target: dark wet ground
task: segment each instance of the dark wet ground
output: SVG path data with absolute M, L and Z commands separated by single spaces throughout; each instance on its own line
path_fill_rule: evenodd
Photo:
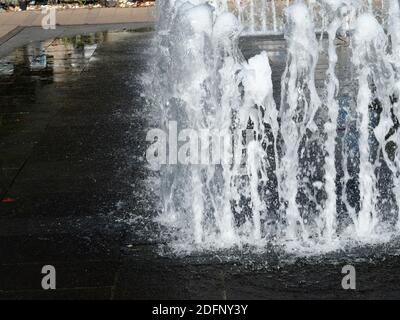
M 145 169 L 144 158 L 148 111 L 141 96 L 140 81 L 137 77 L 144 69 L 151 33 L 126 32 L 105 32 L 33 43 L 15 51 L 0 60 L 0 215 L 0 298 L 157 299 L 206 299 L 347 298 L 400 298 L 400 257 L 392 254 L 397 250 L 395 245 L 361 249 L 349 253 L 310 258 L 291 258 L 288 262 L 276 254 L 248 254 L 241 252 L 206 253 L 183 258 L 160 254 L 164 245 L 157 226 L 151 221 L 155 199 L 147 179 L 154 174 Z M 344 264 L 354 264 L 357 272 L 357 291 L 344 291 L 341 286 L 341 269 Z M 53 264 L 57 272 L 57 289 L 48 291 L 41 290 L 42 265 Z

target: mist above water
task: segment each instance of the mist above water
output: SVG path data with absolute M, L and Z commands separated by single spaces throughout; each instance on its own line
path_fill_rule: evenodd
M 160 170 L 162 211 L 157 220 L 170 235 L 171 245 L 177 252 L 194 250 L 251 247 L 261 249 L 272 244 L 291 250 L 319 253 L 338 249 L 349 243 L 358 244 L 388 241 L 399 232 L 400 179 L 399 122 L 400 13 L 398 0 L 386 2 L 325 0 L 315 1 L 240 1 L 164 0 L 159 3 L 159 20 L 154 46 L 158 49 L 146 75 L 146 95 L 159 115 L 159 128 L 168 132 L 172 120 L 177 122 L 177 132 L 189 128 L 198 132 L 223 132 L 221 139 L 229 140 L 231 160 L 217 164 L 200 164 L 191 157 L 204 143 L 212 154 L 218 147 L 208 141 L 179 141 L 189 145 L 187 164 L 163 164 Z M 283 32 L 286 42 L 287 57 L 285 69 L 281 77 L 280 101 L 274 100 L 270 61 L 266 51 L 245 60 L 238 47 L 239 36 L 261 33 L 268 35 Z M 317 86 L 316 67 L 322 56 L 327 59 L 327 69 L 322 80 L 323 86 Z M 344 63 L 349 71 L 344 82 L 337 74 Z M 338 46 L 344 47 L 347 55 L 339 61 L 337 51 Z M 344 104 L 340 97 L 342 91 L 352 92 Z M 174 151 L 168 137 L 168 159 Z

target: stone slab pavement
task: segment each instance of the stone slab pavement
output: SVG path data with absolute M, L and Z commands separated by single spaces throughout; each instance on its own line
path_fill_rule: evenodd
M 155 21 L 155 7 L 140 7 L 138 8 L 93 8 L 71 9 L 61 9 L 56 11 L 56 26 L 62 26 L 87 25 L 132 23 L 147 23 Z M 0 44 L 8 39 L 17 28 L 26 27 L 40 27 L 43 19 L 46 16 L 40 11 L 36 11 L 32 10 L 30 11 L 10 12 L 0 13 Z

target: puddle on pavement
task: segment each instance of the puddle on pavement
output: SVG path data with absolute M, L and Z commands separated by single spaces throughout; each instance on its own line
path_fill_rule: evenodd
M 60 107 L 61 96 L 54 99 L 50 97 L 62 94 L 63 89 L 74 85 L 74 81 L 81 78 L 83 72 L 88 71 L 89 66 L 102 59 L 96 56 L 97 50 L 104 44 L 121 40 L 132 36 L 135 32 L 125 31 L 107 31 L 83 35 L 50 39 L 45 41 L 33 42 L 15 50 L 10 54 L 4 57 L 0 57 L 0 199 L 4 195 L 26 160 L 32 147 L 40 140 L 41 134 L 45 129 L 51 116 L 55 114 Z
M 83 36 L 77 36 L 70 38 L 53 39 L 41 42 L 34 42 L 16 50 L 8 56 L 0 59 L 0 88 L 4 90 L 4 85 L 8 83 L 16 84 L 23 78 L 28 77 L 33 80 L 61 82 L 67 80 L 71 73 L 81 73 L 93 57 L 97 47 L 107 39 L 107 32 Z

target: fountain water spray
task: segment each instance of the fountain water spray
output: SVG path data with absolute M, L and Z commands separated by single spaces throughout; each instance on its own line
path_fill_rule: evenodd
M 235 1 L 233 14 L 227 10 L 232 7 L 229 2 L 197 0 L 166 0 L 158 4 L 160 14 L 155 44 L 157 52 L 144 78 L 146 95 L 151 103 L 161 110 L 159 122 L 161 129 L 176 133 L 176 137 L 168 136 L 168 160 L 185 159 L 184 163 L 161 166 L 161 196 L 163 208 L 157 220 L 169 230 L 173 249 L 185 251 L 251 246 L 264 247 L 270 243 L 289 248 L 313 250 L 333 250 L 346 240 L 367 242 L 385 239 L 382 229 L 392 234 L 399 225 L 400 185 L 400 161 L 398 120 L 400 42 L 398 38 L 400 13 L 398 0 L 391 1 L 386 32 L 375 16 L 370 2 L 359 0 L 345 1 L 339 0 L 299 1 L 284 8 L 282 2 Z M 274 100 L 270 61 L 265 51 L 245 61 L 239 49 L 238 40 L 242 32 L 258 33 L 258 21 L 264 33 L 279 31 L 278 26 L 283 25 L 287 49 L 286 67 L 281 79 L 281 101 L 277 106 Z M 336 74 L 339 62 L 337 51 L 338 40 L 348 46 L 350 78 L 345 84 Z M 317 62 L 327 56 L 327 68 L 322 85 L 316 86 Z M 350 84 L 355 94 L 345 107 L 340 91 Z M 209 164 L 209 152 L 222 162 Z M 345 131 L 339 135 L 338 122 L 344 122 Z M 261 4 L 262 17 L 256 18 L 257 4 Z M 197 132 L 201 139 L 196 140 L 191 131 Z M 177 152 L 177 143 L 184 144 Z M 317 31 L 322 33 L 318 42 Z
M 279 162 L 279 191 L 282 204 L 282 209 L 286 216 L 288 237 L 296 240 L 300 233 L 304 241 L 308 236 L 299 208 L 298 193 L 299 188 L 307 188 L 300 171 L 302 166 L 306 175 L 311 175 L 311 164 L 304 160 L 301 165 L 300 161 L 306 151 L 307 137 L 313 134 L 316 130 L 315 117 L 321 103 L 316 91 L 314 75 L 318 57 L 318 45 L 313 24 L 307 7 L 301 2 L 286 9 L 288 25 L 286 36 L 288 43 L 288 55 L 286 68 L 282 77 L 282 98 L 280 108 L 280 118 L 281 122 L 280 133 L 283 139 L 283 154 Z

